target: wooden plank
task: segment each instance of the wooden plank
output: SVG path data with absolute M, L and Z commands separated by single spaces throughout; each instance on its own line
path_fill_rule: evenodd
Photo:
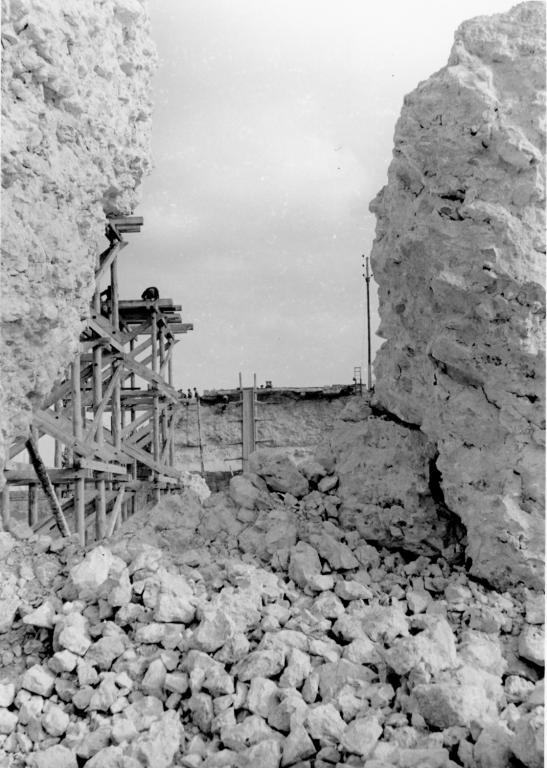
M 120 337 L 121 335 L 120 331 L 116 331 L 104 317 L 95 315 L 91 315 L 87 322 L 88 327 L 101 338 L 107 338 L 110 346 L 120 352 L 124 352 L 124 344 Z
M 129 244 L 125 241 L 119 240 L 110 246 L 103 254 L 99 265 L 95 272 L 95 281 L 98 286 L 101 279 L 109 268 L 119 252 Z
M 111 515 L 107 531 L 107 536 L 110 537 L 113 535 L 118 519 L 121 509 L 124 498 L 125 492 L 125 488 L 122 486 L 118 493 Z
M 52 511 L 53 516 L 62 536 L 66 537 L 70 536 L 70 532 L 60 504 L 44 464 L 39 453 L 36 443 L 32 435 L 30 435 L 27 441 L 26 445 L 32 464 L 37 475 L 41 482 L 44 493 Z
M 122 366 L 118 364 L 118 366 L 112 375 L 105 390 L 98 408 L 97 409 L 94 416 L 93 422 L 90 427 L 89 426 L 85 433 L 85 440 L 93 439 L 102 423 L 102 419 L 107 405 L 117 384 L 118 384 L 122 373 Z
M 4 474 L 6 482 L 14 486 L 23 486 L 27 485 L 32 486 L 41 483 L 33 468 L 29 467 L 24 469 L 6 470 Z M 56 469 L 58 468 L 45 468 L 53 484 L 63 484 L 82 477 L 91 477 L 90 473 L 86 473 L 85 471 L 72 468 Z
M 180 472 L 158 462 L 155 462 L 151 454 L 141 450 L 132 444 L 126 444 L 124 447 L 127 454 L 128 454 L 134 458 L 140 463 L 157 472 L 172 477 L 180 478 Z
M 182 305 L 174 305 L 172 298 L 161 298 L 154 302 L 139 300 L 120 300 L 119 305 L 120 311 L 124 310 L 148 308 L 153 304 L 160 310 L 167 309 L 171 311 L 182 311 Z
M 71 423 L 62 417 L 55 418 L 50 411 L 40 411 L 34 414 L 35 424 L 45 433 L 60 440 L 64 444 L 72 448 L 78 453 L 87 457 L 92 457 L 97 456 L 100 460 L 113 463 L 128 463 L 131 461 L 121 449 L 117 451 L 107 444 L 101 445 L 95 442 L 75 439 L 71 433 Z
M 0 502 L 1 506 L 1 517 L 2 523 L 4 530 L 8 529 L 10 518 L 10 488 L 7 483 L 2 489 Z
M 118 464 L 96 461 L 86 458 L 82 458 L 77 461 L 77 465 L 82 469 L 87 469 L 99 472 L 105 472 L 122 475 L 127 473 L 126 467 Z
M 169 325 L 169 330 L 174 334 L 183 334 L 194 330 L 194 323 L 174 323 Z
M 179 398 L 178 393 L 164 381 L 159 374 L 155 373 L 141 364 L 132 359 L 130 355 L 124 354 L 122 357 L 125 366 L 130 372 L 135 374 L 146 381 L 157 385 L 157 389 L 174 402 L 179 403 Z M 124 380 L 130 374 L 124 374 Z

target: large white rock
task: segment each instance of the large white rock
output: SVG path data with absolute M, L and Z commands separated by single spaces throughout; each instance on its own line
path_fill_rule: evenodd
M 379 286 L 380 335 L 386 339 L 375 360 L 377 404 L 403 420 L 419 426 L 436 447 L 437 487 L 449 509 L 459 516 L 467 529 L 467 552 L 472 572 L 501 587 L 521 581 L 541 589 L 543 581 L 543 432 L 545 279 L 544 166 L 545 8 L 541 2 L 524 2 L 503 14 L 469 20 L 458 29 L 448 65 L 419 85 L 406 99 L 395 132 L 395 147 L 387 184 L 370 207 L 378 219 L 371 266 Z
M 264 479 L 269 487 L 273 490 L 291 494 L 297 498 L 304 496 L 309 490 L 308 481 L 304 475 L 299 472 L 296 466 L 286 454 L 272 454 L 265 451 L 254 451 L 249 458 L 249 469 Z

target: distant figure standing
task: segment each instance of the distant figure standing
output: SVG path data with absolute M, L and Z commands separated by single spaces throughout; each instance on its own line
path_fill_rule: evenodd
M 199 398 L 199 394 L 196 388 L 194 386 L 194 391 L 193 389 L 195 399 L 198 400 Z
M 159 292 L 156 286 L 152 286 L 145 289 L 142 294 L 141 297 L 143 301 L 157 301 L 159 298 Z
M 187 395 L 188 399 L 191 399 L 192 397 L 192 392 L 190 388 L 188 388 L 187 391 Z

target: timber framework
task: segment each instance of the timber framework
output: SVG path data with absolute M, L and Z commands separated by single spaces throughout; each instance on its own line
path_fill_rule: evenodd
M 98 256 L 95 273 L 96 289 L 77 353 L 65 378 L 59 380 L 34 414 L 29 438 L 16 441 L 11 447 L 2 500 L 2 520 L 6 528 L 14 511 L 14 485 L 27 490 L 23 495 L 27 510 L 28 522 L 35 532 L 48 533 L 57 527 L 64 536 L 77 533 L 80 543 L 110 535 L 140 506 L 158 501 L 162 493 L 179 488 L 181 472 L 175 468 L 174 443 L 175 426 L 181 404 L 180 395 L 173 386 L 173 352 L 179 336 L 193 329 L 193 324 L 181 322 L 181 307 L 168 298 L 159 298 L 155 289 L 145 291 L 143 300 L 123 300 L 119 299 L 118 256 L 128 244 L 123 235 L 130 232 L 139 232 L 143 222 L 142 217 L 109 217 L 105 233 L 110 245 Z M 53 466 L 45 466 L 42 446 L 50 449 Z M 28 455 L 29 465 L 13 461 L 25 451 Z

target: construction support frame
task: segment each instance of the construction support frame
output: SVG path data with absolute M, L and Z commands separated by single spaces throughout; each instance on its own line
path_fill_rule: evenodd
M 122 234 L 141 231 L 142 217 L 109 217 L 105 233 L 110 245 L 98 256 L 95 272 L 95 291 L 78 350 L 65 377 L 60 379 L 35 413 L 28 438 L 18 440 L 11 446 L 1 499 L 2 522 L 6 528 L 10 520 L 10 491 L 14 486 L 27 487 L 28 524 L 36 532 L 49 533 L 58 528 L 63 536 L 76 533 L 81 544 L 110 535 L 142 504 L 157 502 L 162 493 L 179 488 L 181 472 L 175 468 L 174 440 L 176 423 L 181 406 L 180 395 L 173 386 L 173 352 L 179 336 L 193 329 L 193 324 L 182 322 L 179 305 L 166 298 L 124 301 L 119 298 L 118 256 L 128 243 Z M 43 438 L 53 439 L 53 467 L 46 467 L 40 453 L 39 441 Z M 29 454 L 30 466 L 13 462 L 24 450 Z M 45 500 L 40 505 L 39 488 Z

